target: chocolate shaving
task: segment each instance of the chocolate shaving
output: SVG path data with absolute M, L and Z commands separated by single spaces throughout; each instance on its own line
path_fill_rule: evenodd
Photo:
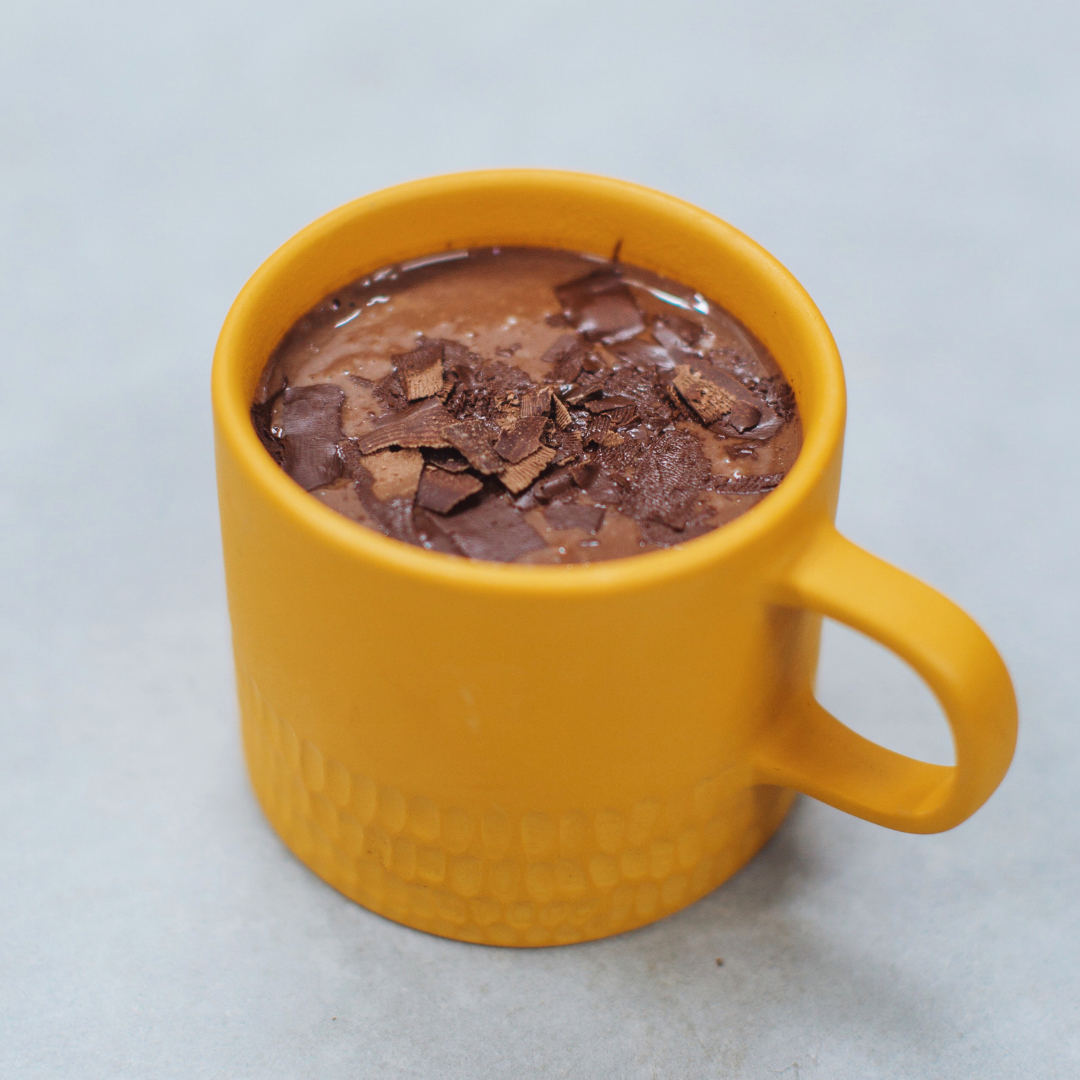
M 551 388 L 546 386 L 537 386 L 526 389 L 521 395 L 520 410 L 520 415 L 522 419 L 545 416 L 549 415 L 552 407 L 553 395 Z
M 342 439 L 341 412 L 345 397 L 344 390 L 333 384 L 325 383 L 313 385 L 286 388 L 282 393 L 281 425 L 284 469 L 295 481 L 307 490 L 328 484 L 341 475 L 343 464 L 336 445 Z
M 547 478 L 536 483 L 532 490 L 537 502 L 548 502 L 572 490 L 572 477 L 569 469 L 564 468 L 557 471 Z
M 590 413 L 601 413 L 620 409 L 626 406 L 634 407 L 634 400 L 621 395 L 615 394 L 605 396 L 597 400 L 588 401 L 585 406 Z
M 766 474 L 736 477 L 717 477 L 712 480 L 711 487 L 716 491 L 728 494 L 746 494 L 766 492 L 774 490 L 784 478 L 785 473 Z
M 557 397 L 553 397 L 554 413 L 554 419 L 556 424 L 559 429 L 565 430 L 571 427 L 573 423 L 573 419 L 569 411 L 563 402 Z
M 597 477 L 600 471 L 600 464 L 595 460 L 590 459 L 570 469 L 571 476 L 578 487 L 584 490 L 588 490 Z
M 495 450 L 505 461 L 516 464 L 534 453 L 540 445 L 540 438 L 547 424 L 547 419 L 542 416 L 533 416 L 528 418 L 518 420 L 504 432 L 495 445 Z
M 710 379 L 703 378 L 701 374 L 684 364 L 676 366 L 675 371 L 674 385 L 682 398 L 703 424 L 708 425 L 714 423 L 731 412 L 736 403 L 736 398 Z
M 611 429 L 612 424 L 610 416 L 606 414 L 599 414 L 590 417 L 583 438 L 584 445 L 599 444 Z
M 284 449 L 280 441 L 272 431 L 272 416 L 277 394 L 263 403 L 254 403 L 251 408 L 251 418 L 255 431 L 264 447 L 278 465 L 282 466 L 284 462 Z
M 394 360 L 399 380 L 403 385 L 405 394 L 409 401 L 435 396 L 442 391 L 444 383 L 443 357 L 444 353 L 443 345 L 436 341 L 425 341 L 416 348 L 407 354 L 395 356 Z
M 416 449 L 393 450 L 389 449 L 364 456 L 359 463 L 370 476 L 372 492 L 377 499 L 385 502 L 394 499 L 412 500 L 417 490 L 424 464 L 423 455 Z
M 652 335 L 666 350 L 693 350 L 701 340 L 704 334 L 703 327 L 692 320 L 671 312 L 657 318 L 652 325 Z
M 637 408 L 634 404 L 630 404 L 611 411 L 608 414 L 611 419 L 614 428 L 619 428 L 632 427 L 639 419 Z
M 544 509 L 544 515 L 549 524 L 556 529 L 582 529 L 592 534 L 596 533 L 602 524 L 607 509 L 603 506 L 584 505 L 574 502 L 562 502 L 550 505 Z
M 439 523 L 444 536 L 448 536 L 461 552 L 471 558 L 510 562 L 527 553 L 545 547 L 546 543 L 506 497 L 490 498 L 442 519 Z
M 399 374 L 396 370 L 374 385 L 374 393 L 377 399 L 387 408 L 393 412 L 401 411 L 407 408 L 409 404 L 404 384 Z
M 506 487 L 515 494 L 521 492 L 532 483 L 556 456 L 556 449 L 541 444 L 537 450 L 518 462 L 509 466 L 500 474 L 499 478 Z
M 588 398 L 599 396 L 602 392 L 604 385 L 604 378 L 594 373 L 583 373 L 563 398 L 566 404 L 573 405 L 579 405 L 585 402 Z
M 610 268 L 604 268 L 555 288 L 555 292 L 567 320 L 590 341 L 600 340 L 606 344 L 613 344 L 633 337 L 644 329 L 644 321 L 629 289 L 619 274 Z
M 440 515 L 434 514 L 420 507 L 413 507 L 413 521 L 418 543 L 427 550 L 463 557 L 465 553 L 456 544 L 446 525 L 445 519 Z
M 711 469 L 699 438 L 693 433 L 684 429 L 675 429 L 658 435 L 647 447 L 636 467 L 634 478 L 633 515 L 638 522 L 658 521 L 676 530 L 684 530 L 692 516 L 695 502 L 710 478 Z
M 465 471 L 470 467 L 468 462 L 456 449 L 425 449 L 424 458 L 427 463 L 451 473 L 460 473 Z
M 557 366 L 567 358 L 576 354 L 580 355 L 585 352 L 585 348 L 578 334 L 571 332 L 560 335 L 541 357 L 541 361 Z
M 473 420 L 455 424 L 447 429 L 446 436 L 450 444 L 462 454 L 473 468 L 485 475 L 500 473 L 506 466 L 506 462 L 494 451 L 494 443 L 501 433 L 497 427 L 483 420 Z
M 400 412 L 388 414 L 371 421 L 357 437 L 357 444 L 362 453 L 370 453 L 392 446 L 415 448 L 420 447 L 438 448 L 448 446 L 447 431 L 453 424 L 453 418 L 438 399 L 429 399 Z
M 678 357 L 673 357 L 669 351 L 658 345 L 644 341 L 639 338 L 635 338 L 626 342 L 613 346 L 612 351 L 618 358 L 636 366 L 644 368 L 653 367 L 664 369 L 669 369 L 673 367 Z
M 715 511 L 710 511 L 691 520 L 682 529 L 675 529 L 661 521 L 647 520 L 639 523 L 642 539 L 651 544 L 667 547 L 682 543 L 711 531 L 715 526 Z
M 445 515 L 464 500 L 480 491 L 483 487 L 483 482 L 471 474 L 465 473 L 452 474 L 436 467 L 428 466 L 420 479 L 416 500 L 421 507 Z
M 550 442 L 556 447 L 556 455 L 553 460 L 556 465 L 560 465 L 566 462 L 575 460 L 581 457 L 584 449 L 580 433 L 572 430 L 554 432 L 549 437 Z

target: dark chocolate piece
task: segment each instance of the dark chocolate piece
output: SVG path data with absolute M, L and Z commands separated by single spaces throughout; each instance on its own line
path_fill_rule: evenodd
M 403 386 L 405 395 L 409 401 L 417 400 L 438 395 L 443 388 L 444 380 L 443 360 L 444 348 L 440 342 L 425 340 L 422 344 L 408 353 L 393 357 L 399 380 Z
M 252 423 L 258 436 L 264 447 L 279 466 L 283 466 L 284 460 L 284 449 L 280 441 L 272 431 L 272 415 L 277 394 L 265 402 L 253 404 L 251 410 Z
M 472 420 L 455 424 L 447 429 L 447 439 L 468 461 L 471 466 L 483 474 L 489 475 L 501 472 L 506 466 L 506 462 L 494 451 L 494 441 L 501 436 L 500 428 L 483 420 Z
M 426 462 L 450 473 L 460 473 L 465 471 L 470 467 L 468 462 L 456 449 L 449 448 L 445 449 L 425 449 L 424 458 Z
M 570 472 L 575 484 L 583 490 L 588 490 L 597 477 L 600 471 L 600 463 L 594 459 L 590 459 L 570 468 Z
M 547 349 L 541 358 L 542 362 L 548 363 L 557 366 L 567 358 L 576 354 L 579 358 L 586 351 L 581 339 L 577 333 L 571 332 L 562 335 Z
M 603 377 L 595 373 L 583 373 L 563 397 L 564 402 L 569 405 L 580 405 L 590 398 L 598 396 L 602 393 L 605 381 Z
M 602 413 L 590 417 L 583 438 L 583 442 L 586 446 L 591 445 L 600 445 L 605 437 L 611 430 L 612 425 L 611 416 Z
M 605 344 L 613 344 L 633 337 L 644 329 L 644 321 L 629 289 L 617 272 L 610 268 L 604 268 L 558 287 L 555 291 L 567 320 L 590 341 L 601 341 Z
M 540 438 L 547 425 L 547 419 L 542 416 L 532 416 L 517 421 L 503 433 L 495 445 L 495 451 L 506 461 L 512 464 L 520 462 L 536 451 L 540 445 Z
M 710 478 L 711 469 L 698 435 L 683 428 L 660 433 L 647 447 L 639 460 L 634 474 L 633 515 L 640 524 L 650 521 L 658 521 L 676 530 L 684 530 L 693 515 L 695 502 Z
M 533 417 L 545 417 L 549 415 L 552 409 L 553 395 L 551 388 L 547 386 L 535 386 L 527 389 L 521 394 L 520 409 L 520 415 L 523 420 Z
M 388 414 L 371 421 L 357 437 L 357 444 L 362 453 L 366 454 L 392 446 L 415 448 L 422 447 L 438 448 L 448 446 L 447 431 L 455 421 L 439 400 L 434 398 L 425 400 L 402 411 Z
M 732 394 L 712 380 L 704 378 L 699 372 L 686 365 L 678 365 L 675 369 L 674 386 L 684 401 L 704 425 L 708 426 L 730 413 L 737 400 Z
M 572 416 L 564 403 L 556 396 L 553 400 L 554 419 L 557 427 L 562 430 L 566 430 L 573 425 L 573 420 Z
M 582 456 L 584 448 L 580 433 L 574 430 L 556 431 L 548 439 L 555 447 L 557 452 L 553 461 L 557 465 L 576 460 Z
M 458 547 L 448 529 L 445 520 L 439 515 L 430 513 L 419 506 L 413 509 L 413 522 L 419 545 L 426 549 L 456 556 L 464 557 L 465 553 Z
M 604 506 L 585 505 L 574 502 L 561 502 L 551 504 L 544 509 L 544 515 L 549 524 L 556 529 L 566 529 L 579 528 L 593 534 L 598 531 L 602 523 L 606 510 Z
M 711 531 L 715 528 L 715 513 L 711 511 L 690 521 L 681 529 L 675 529 L 661 521 L 649 520 L 639 523 L 642 539 L 651 544 L 667 547 L 682 543 Z
M 518 462 L 511 465 L 499 474 L 499 479 L 510 491 L 516 494 L 522 491 L 532 483 L 554 459 L 557 453 L 554 448 L 544 445 L 539 445 L 538 449 Z
M 404 384 L 398 372 L 396 370 L 375 384 L 374 393 L 377 399 L 387 408 L 393 412 L 401 411 L 408 407 L 409 403 Z
M 598 399 L 588 401 L 585 406 L 590 413 L 597 413 L 608 412 L 628 406 L 633 408 L 635 404 L 632 399 L 619 394 L 606 394 Z
M 545 503 L 564 495 L 572 490 L 572 477 L 569 468 L 564 468 L 557 471 L 550 476 L 534 485 L 532 491 L 536 500 Z
M 786 473 L 773 473 L 771 474 L 754 475 L 739 477 L 719 477 L 713 478 L 711 485 L 714 490 L 728 494 L 746 494 L 767 492 L 775 489 L 785 477 Z
M 283 466 L 290 476 L 307 490 L 326 485 L 342 474 L 343 463 L 336 444 L 342 439 L 341 412 L 345 397 L 341 387 L 329 383 L 286 388 L 282 395 Z
M 644 368 L 656 367 L 662 369 L 670 369 L 681 358 L 681 354 L 673 356 L 671 352 L 658 345 L 647 342 L 639 338 L 634 338 L 630 340 L 613 346 L 612 351 L 618 358 L 634 365 Z
M 472 558 L 499 561 L 511 561 L 527 553 L 545 547 L 545 542 L 506 497 L 486 498 L 476 506 L 467 508 L 445 518 L 444 525 L 447 534 L 464 554 Z
M 449 473 L 437 467 L 428 465 L 421 477 L 416 497 L 417 505 L 441 514 L 446 514 L 464 500 L 480 491 L 483 487 L 483 482 L 469 473 Z
M 665 315 L 654 320 L 652 327 L 653 337 L 666 349 L 674 351 L 693 351 L 703 337 L 704 330 L 699 324 L 676 313 L 665 313 Z

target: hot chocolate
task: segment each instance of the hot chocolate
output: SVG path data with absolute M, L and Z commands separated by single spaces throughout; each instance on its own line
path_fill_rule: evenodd
M 478 559 L 526 563 L 569 563 L 618 558 L 679 544 L 727 523 L 778 486 L 798 454 L 802 434 L 791 390 L 764 346 L 719 306 L 684 285 L 619 261 L 542 248 L 498 248 L 448 252 L 384 268 L 332 294 L 295 323 L 266 365 L 251 411 L 254 425 L 268 451 L 293 479 L 327 505 L 365 526 L 426 549 Z

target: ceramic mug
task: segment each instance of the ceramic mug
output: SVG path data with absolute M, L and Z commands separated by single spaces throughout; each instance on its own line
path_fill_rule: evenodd
M 751 858 L 777 828 L 798 791 L 890 828 L 922 833 L 949 829 L 975 812 L 1004 777 L 1015 743 L 1016 704 L 1008 673 L 990 641 L 969 617 L 934 590 L 844 540 L 834 528 L 845 416 L 844 375 L 830 331 L 805 291 L 775 259 L 729 224 L 672 197 L 612 179 L 540 170 L 501 170 L 423 179 L 361 198 L 315 221 L 270 257 L 246 285 L 226 318 L 214 360 L 213 395 L 221 521 L 245 751 L 255 792 L 270 822 L 297 857 L 342 893 L 392 920 L 451 938 L 511 946 L 577 942 L 625 931 L 676 911 L 715 888 Z M 441 250 L 507 244 L 609 253 L 620 240 L 622 259 L 691 285 L 719 302 L 764 342 L 794 387 L 805 443 L 785 482 L 742 517 L 682 546 L 622 560 L 574 566 L 519 566 L 464 560 L 399 543 L 336 514 L 295 484 L 262 448 L 248 415 L 262 366 L 293 322 L 326 295 L 380 266 Z M 862 738 L 827 713 L 812 697 L 823 614 L 865 633 L 907 660 L 932 688 L 953 730 L 955 765 L 932 765 L 900 755 Z

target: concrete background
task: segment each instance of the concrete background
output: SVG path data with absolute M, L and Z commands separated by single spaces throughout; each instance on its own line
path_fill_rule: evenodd
M 540 3 L 80 3 L 17 1 L 0 6 L 0 1067 L 3 1077 L 411 1077 L 1054 1078 L 1080 1075 L 1080 827 L 1077 820 L 1079 290 L 1077 5 L 989 2 Z M 218 543 L 208 401 L 210 351 L 230 300 L 265 255 L 310 219 L 357 194 L 423 174 L 510 163 L 567 167 L 615 175 L 668 190 L 728 218 L 773 251 L 808 287 L 835 331 L 849 374 L 851 416 L 840 524 L 853 539 L 933 583 L 973 612 L 999 644 L 1017 681 L 1024 727 L 1013 771 L 987 807 L 955 832 L 929 838 L 893 834 L 804 799 L 769 847 L 734 880 L 686 912 L 620 939 L 562 950 L 504 952 L 436 940 L 382 921 L 326 888 L 283 850 L 254 807 L 240 759 Z M 941 758 L 949 742 L 928 694 L 902 665 L 852 633 L 828 630 L 821 698 L 854 726 L 901 749 Z

